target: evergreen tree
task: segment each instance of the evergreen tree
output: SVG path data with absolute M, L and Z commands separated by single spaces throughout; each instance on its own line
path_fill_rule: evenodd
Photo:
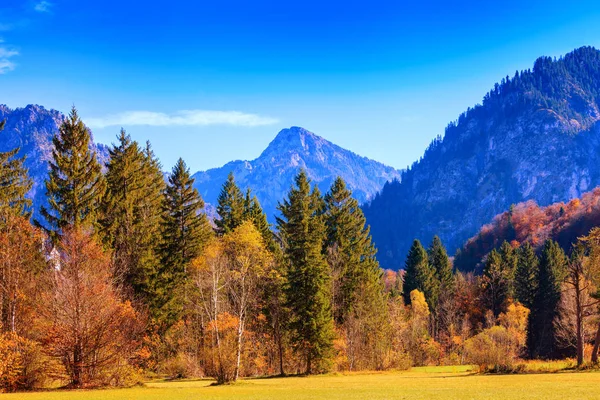
M 531 310 L 537 290 L 537 284 L 539 265 L 539 260 L 533 248 L 529 243 L 522 244 L 517 251 L 517 267 L 515 277 L 515 293 L 516 299 L 526 307 Z
M 215 223 L 217 227 L 217 232 L 222 235 L 232 231 L 244 222 L 248 220 L 252 221 L 257 230 L 260 232 L 267 247 L 272 253 L 278 250 L 275 243 L 273 233 L 261 206 L 256 197 L 251 195 L 251 190 L 247 189 L 245 198 L 235 181 L 234 176 L 231 172 L 223 186 L 218 199 L 217 211 L 220 217 Z
M 555 331 L 553 322 L 558 312 L 558 308 L 561 297 L 561 285 L 565 275 L 565 271 L 567 262 L 567 258 L 564 252 L 556 242 L 549 240 L 545 243 L 540 259 L 537 277 L 537 290 L 531 310 L 528 343 L 528 348 L 531 356 L 536 358 L 539 357 L 546 358 L 552 356 L 556 348 L 556 344 Z
M 161 225 L 162 237 L 162 242 L 160 250 L 161 262 L 155 289 L 155 303 L 153 309 L 160 310 L 159 321 L 166 328 L 179 319 L 183 311 L 183 298 L 188 267 L 192 260 L 199 256 L 202 248 L 209 238 L 211 233 L 211 228 L 203 211 L 204 203 L 197 190 L 193 186 L 194 181 L 184 161 L 180 158 L 170 174 L 165 192 L 163 221 Z
M 217 212 L 221 218 L 214 221 L 217 227 L 217 232 L 221 235 L 231 232 L 236 228 L 241 225 L 244 220 L 244 198 L 241 191 L 235 182 L 234 174 L 230 172 L 227 181 L 224 183 L 218 198 Z
M 429 262 L 435 271 L 436 277 L 440 284 L 440 291 L 450 292 L 453 291 L 455 284 L 454 276 L 451 263 L 446 251 L 446 250 L 437 234 L 433 239 L 428 251 Z
M 280 249 L 275 240 L 275 238 L 270 225 L 264 212 L 257 198 L 251 194 L 251 190 L 247 189 L 246 195 L 244 200 L 243 215 L 243 219 L 244 221 L 248 220 L 252 222 L 257 230 L 260 232 L 267 248 L 273 253 L 279 253 Z
M 165 186 L 159 164 L 154 158 L 148 145 L 145 151 L 122 130 L 118 137 L 119 143 L 109 150 L 111 158 L 107 166 L 107 193 L 104 203 L 103 233 L 106 242 L 113 250 L 113 258 L 116 269 L 114 274 L 119 283 L 125 283 L 126 287 L 132 289 L 134 295 L 143 297 L 147 300 L 152 295 L 151 280 L 158 268 L 157 245 L 160 241 L 159 225 L 162 214 L 162 194 Z
M 437 302 L 439 285 L 435 275 L 435 271 L 429 263 L 428 254 L 421 244 L 419 240 L 415 239 L 409 251 L 405 265 L 405 270 L 403 288 L 403 292 L 404 300 L 406 305 L 410 305 L 410 294 L 414 289 L 418 290 L 424 294 L 427 302 L 430 309 L 434 309 Z
M 487 309 L 492 311 L 495 317 L 506 310 L 510 296 L 510 272 L 503 261 L 501 254 L 496 250 L 492 250 L 488 255 L 484 268 L 483 275 L 481 279 L 483 292 L 482 295 L 483 304 Z
M 451 309 L 454 302 L 455 277 L 452 270 L 452 265 L 445 249 L 439 237 L 436 235 L 427 251 L 430 265 L 435 273 L 435 279 L 434 281 L 437 294 L 436 307 L 431 309 L 431 327 L 432 333 L 437 340 L 439 337 L 440 331 L 449 329 L 448 318 L 449 314 L 448 309 Z
M 322 251 L 326 236 L 326 230 L 322 215 L 324 206 L 322 198 L 316 186 L 311 192 L 310 180 L 302 170 L 295 178 L 295 185 L 291 188 L 287 198 L 277 206 L 282 216 L 277 218 L 278 226 L 284 245 L 285 258 L 287 265 L 287 284 L 285 290 L 288 306 L 292 314 L 290 324 L 294 348 L 303 355 L 306 363 L 306 373 L 311 373 L 315 370 L 324 370 L 329 367 L 333 354 L 334 329 L 331 306 L 331 279 L 329 270 Z
M 93 229 L 98 227 L 99 210 L 105 193 L 106 183 L 101 171 L 101 167 L 96 158 L 96 154 L 90 149 L 90 133 L 78 116 L 77 112 L 74 107 L 61 126 L 58 135 L 53 138 L 54 149 L 52 153 L 53 158 L 50 162 L 50 171 L 46 186 L 50 208 L 42 207 L 41 212 L 47 223 L 46 229 L 55 240 L 60 236 L 63 230 L 67 227 Z
M 16 158 L 20 148 L 16 148 L 7 152 L 0 152 L 0 213 L 3 214 L 8 211 L 23 215 L 29 217 L 28 209 L 31 205 L 31 200 L 25 197 L 32 186 L 32 182 L 24 165 L 25 158 Z M 0 132 L 4 129 L 5 121 L 0 121 Z
M 383 331 L 386 325 L 387 307 L 381 270 L 375 256 L 376 250 L 371 240 L 370 231 L 363 213 L 357 200 L 353 198 L 344 181 L 338 177 L 325 197 L 326 208 L 325 219 L 327 231 L 326 248 L 334 281 L 333 306 L 335 320 L 343 327 L 349 340 L 349 355 L 356 366 L 362 365 L 374 369 L 381 365 L 381 356 L 377 351 L 384 340 Z M 363 352 L 355 351 L 357 341 L 368 350 Z
M 383 286 L 381 278 L 381 270 L 375 256 L 376 251 L 370 236 L 369 228 L 366 224 L 366 220 L 357 200 L 353 198 L 344 181 L 338 177 L 325 197 L 326 207 L 325 219 L 327 230 L 326 248 L 331 252 L 335 253 L 335 266 L 329 265 L 338 270 L 334 275 L 339 282 L 333 284 L 337 293 L 334 293 L 334 318 L 339 323 L 343 322 L 347 314 L 351 313 L 357 301 L 369 303 L 376 303 L 378 308 L 382 306 L 382 300 Z M 365 287 L 370 289 L 370 293 L 363 292 Z M 363 298 L 366 294 L 370 298 Z M 362 285 L 363 289 L 359 290 Z
M 516 250 L 505 240 L 502 244 L 500 248 L 500 254 L 502 262 L 502 268 L 505 272 L 508 286 L 507 289 L 507 294 L 509 298 L 514 298 L 515 294 L 515 277 L 517 266 L 518 259 Z

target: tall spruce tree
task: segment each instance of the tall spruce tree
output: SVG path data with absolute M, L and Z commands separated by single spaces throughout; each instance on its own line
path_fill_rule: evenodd
M 290 327 L 292 332 L 291 339 L 295 349 L 301 353 L 305 361 L 307 374 L 328 369 L 333 355 L 334 326 L 331 305 L 331 278 L 329 269 L 322 251 L 326 236 L 326 230 L 322 215 L 324 206 L 323 200 L 316 185 L 311 193 L 311 183 L 303 169 L 295 178 L 295 185 L 290 190 L 287 197 L 278 207 L 282 217 L 276 219 L 284 245 L 285 258 L 287 266 L 286 276 L 287 280 L 285 291 L 288 306 L 291 311 Z
M 215 220 L 215 224 L 217 227 L 217 232 L 221 235 L 231 232 L 244 222 L 244 197 L 241 191 L 235 181 L 234 175 L 230 172 L 226 181 L 223 185 L 218 198 L 217 212 L 221 218 Z
M 106 183 L 101 171 L 101 167 L 96 158 L 96 154 L 90 148 L 90 133 L 79 117 L 74 106 L 69 115 L 60 127 L 59 132 L 53 139 L 54 149 L 52 153 L 53 158 L 50 162 L 50 171 L 46 186 L 49 204 L 50 208 L 42 207 L 40 212 L 48 224 L 44 227 L 55 241 L 66 227 L 90 229 L 96 230 L 98 226 L 99 212 L 106 187 Z
M 513 299 L 515 296 L 515 277 L 517 268 L 518 256 L 516 250 L 505 240 L 502 244 L 499 251 L 503 266 L 502 267 L 505 272 L 508 286 L 507 289 L 507 294 L 509 298 Z
M 203 213 L 204 203 L 199 193 L 193 186 L 194 181 L 184 161 L 180 158 L 170 174 L 165 192 L 163 221 L 161 225 L 162 241 L 160 250 L 161 262 L 155 289 L 155 303 L 153 309 L 160 310 L 158 318 L 159 322 L 163 327 L 168 327 L 182 316 L 187 270 L 192 260 L 199 256 L 203 246 L 208 240 L 212 231 L 205 214 Z
M 105 197 L 102 223 L 105 241 L 113 250 L 114 265 L 118 268 L 114 271 L 117 279 L 137 297 L 142 297 L 147 301 L 152 295 L 151 279 L 156 273 L 159 262 L 157 253 L 160 236 L 159 226 L 162 213 L 161 209 L 165 184 L 159 164 L 154 157 L 148 143 L 145 151 L 135 142 L 122 129 L 118 138 L 119 143 L 110 149 L 110 161 L 107 166 L 106 180 L 108 189 Z
M 334 319 L 347 334 L 349 346 L 348 352 L 352 367 L 375 369 L 382 366 L 382 358 L 379 350 L 384 339 L 384 330 L 386 326 L 387 306 L 381 270 L 375 256 L 376 250 L 371 240 L 370 231 L 358 202 L 352 195 L 342 178 L 338 177 L 325 197 L 326 208 L 325 219 L 327 231 L 326 252 L 333 277 L 333 303 Z M 366 351 L 357 351 L 363 345 Z
M 339 281 L 333 285 L 336 292 L 333 299 L 334 305 L 334 319 L 339 323 L 343 322 L 349 312 L 350 314 L 358 301 L 375 305 L 373 311 L 383 306 L 382 295 L 383 291 L 382 272 L 375 257 L 376 250 L 371 240 L 369 228 L 366 224 L 366 220 L 357 200 L 353 198 L 344 181 L 339 176 L 325 196 L 326 210 L 325 219 L 327 231 L 326 247 L 329 253 L 333 253 L 335 261 L 330 266 L 334 271 L 334 278 Z
M 561 297 L 561 285 L 564 279 L 567 261 L 567 257 L 559 244 L 549 239 L 544 245 L 540 259 L 537 277 L 537 289 L 533 304 L 531 309 L 528 340 L 528 348 L 531 356 L 535 358 L 547 358 L 552 356 L 556 349 L 556 342 L 554 324 L 554 319 L 558 313 L 558 309 Z
M 30 214 L 28 209 L 31 205 L 31 200 L 26 197 L 26 195 L 32 187 L 32 182 L 28 175 L 28 171 L 24 165 L 25 157 L 17 158 L 16 156 L 20 149 L 16 148 L 6 152 L 0 152 L 0 213 L 3 219 L 5 212 L 9 212 L 27 216 Z M 0 132 L 4 129 L 5 121 L 0 121 Z
M 427 302 L 430 309 L 434 309 L 437 302 L 438 291 L 439 285 L 435 275 L 435 271 L 430 264 L 427 252 L 419 240 L 415 239 L 407 256 L 405 264 L 405 270 L 403 288 L 403 295 L 406 306 L 410 304 L 410 292 L 416 289 L 424 293 Z
M 538 288 L 538 280 L 539 260 L 532 246 L 528 243 L 525 243 L 517 249 L 517 267 L 515 277 L 515 298 L 526 307 L 531 310 Z
M 260 232 L 268 249 L 273 252 L 278 250 L 274 240 L 273 232 L 265 214 L 257 199 L 248 187 L 245 197 L 237 185 L 233 173 L 229 173 L 227 181 L 223 185 L 218 199 L 217 212 L 220 218 L 214 221 L 217 228 L 217 232 L 222 235 L 232 231 L 246 221 L 252 221 L 257 230 Z
M 256 196 L 252 195 L 251 190 L 247 189 L 244 201 L 244 210 L 243 217 L 244 221 L 248 220 L 253 222 L 254 226 L 261 234 L 267 248 L 273 253 L 280 253 L 280 248 L 275 241 L 275 237 L 267 218 L 266 214 L 263 210 Z
M 435 235 L 427 251 L 430 265 L 435 273 L 435 280 L 434 280 L 436 296 L 435 308 L 431 308 L 431 330 L 435 338 L 439 338 L 440 331 L 449 329 L 448 319 L 449 314 L 448 309 L 451 309 L 454 302 L 455 295 L 454 291 L 455 287 L 455 277 L 452 270 L 452 265 L 445 249 L 439 237 Z
M 495 317 L 506 310 L 510 296 L 511 285 L 510 280 L 510 276 L 511 272 L 508 270 L 507 265 L 503 260 L 502 255 L 495 249 L 488 254 L 481 279 L 482 285 L 482 300 L 485 307 L 492 312 Z
M 435 235 L 428 250 L 429 263 L 435 271 L 436 277 L 440 285 L 440 291 L 453 291 L 455 284 L 455 277 L 452 270 L 452 265 L 445 249 L 439 237 Z
M 135 291 L 144 297 L 147 304 L 155 296 L 156 284 L 161 263 L 162 227 L 165 205 L 165 194 L 166 185 L 161 164 L 151 148 L 150 142 L 147 141 L 143 153 L 142 172 L 145 177 L 145 183 L 142 190 L 143 195 L 136 207 L 136 218 L 139 231 L 138 244 L 140 251 L 137 268 L 132 277 L 132 285 Z

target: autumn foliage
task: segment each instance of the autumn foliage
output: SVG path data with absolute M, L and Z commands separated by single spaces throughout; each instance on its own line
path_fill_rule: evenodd
M 141 329 L 139 317 L 130 303 L 121 301 L 112 281 L 110 257 L 88 233 L 81 231 L 71 231 L 65 233 L 61 242 L 60 251 L 59 268 L 48 272 L 47 282 L 48 288 L 44 293 L 39 309 L 45 348 L 48 354 L 61 360 L 69 379 L 71 386 L 78 387 L 113 384 L 120 384 L 125 375 L 121 370 L 130 368 L 129 362 L 139 344 Z
M 514 247 L 520 243 L 529 242 L 535 248 L 541 247 L 548 238 L 557 241 L 563 249 L 568 250 L 578 237 L 585 235 L 594 227 L 600 225 L 600 188 L 596 188 L 580 197 L 566 203 L 560 202 L 544 207 L 539 207 L 533 200 L 517 204 L 509 210 L 496 216 L 491 223 L 483 226 L 477 235 L 470 239 L 457 254 L 455 260 L 455 265 L 460 271 L 472 270 L 480 265 L 481 260 L 493 249 L 499 247 L 505 241 L 512 243 Z

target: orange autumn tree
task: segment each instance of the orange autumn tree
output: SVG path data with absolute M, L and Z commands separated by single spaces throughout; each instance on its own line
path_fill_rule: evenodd
M 25 217 L 6 213 L 0 226 L 0 331 L 4 333 L 11 332 L 21 335 L 31 327 L 25 326 L 31 319 L 28 312 L 31 308 L 34 286 L 34 277 L 44 269 L 45 261 L 41 252 L 42 244 L 42 237 L 39 231 L 33 227 Z
M 3 210 L 0 225 L 0 391 L 14 391 L 20 389 L 30 389 L 39 385 L 43 379 L 43 372 L 41 366 L 39 354 L 39 344 L 31 340 L 33 327 L 33 308 L 35 304 L 36 283 L 35 279 L 44 268 L 45 261 L 41 252 L 42 238 L 40 232 L 32 226 L 25 217 Z
M 88 232 L 76 231 L 65 231 L 59 246 L 60 257 L 57 268 L 48 272 L 48 289 L 43 297 L 41 312 L 46 334 L 44 341 L 48 354 L 61 360 L 67 372 L 71 387 L 86 387 L 100 385 L 119 385 L 124 383 L 125 375 L 130 372 L 128 362 L 138 345 L 138 340 L 141 332 L 137 314 L 130 304 L 119 299 L 118 293 L 112 282 L 110 258 Z

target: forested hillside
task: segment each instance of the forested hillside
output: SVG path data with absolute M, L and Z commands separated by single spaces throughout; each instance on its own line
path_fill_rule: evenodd
M 555 240 L 568 253 L 571 249 L 572 243 L 576 242 L 577 238 L 588 234 L 591 229 L 600 225 L 600 187 L 586 193 L 581 198 L 577 198 L 567 202 L 558 202 L 545 207 L 540 207 L 533 201 L 518 204 L 501 214 L 494 217 L 492 222 L 483 226 L 477 235 L 469 239 L 463 247 L 458 251 L 453 264 L 459 269 L 465 271 L 476 269 L 481 263 L 486 255 L 495 248 L 499 248 L 504 241 L 511 242 L 515 244 L 529 243 L 538 250 L 546 240 Z
M 582 47 L 558 59 L 542 57 L 535 61 L 533 68 L 506 77 L 484 96 L 482 104 L 470 108 L 446 128 L 445 135 L 433 141 L 421 159 L 402 174 L 401 181 L 387 184 L 379 195 L 364 207 L 378 249 L 380 262 L 387 268 L 399 269 L 414 237 L 427 242 L 437 233 L 453 252 L 495 215 L 507 210 L 511 204 L 532 200 L 542 206 L 572 199 L 600 184 L 600 128 L 598 124 L 600 97 L 600 51 L 590 47 Z

